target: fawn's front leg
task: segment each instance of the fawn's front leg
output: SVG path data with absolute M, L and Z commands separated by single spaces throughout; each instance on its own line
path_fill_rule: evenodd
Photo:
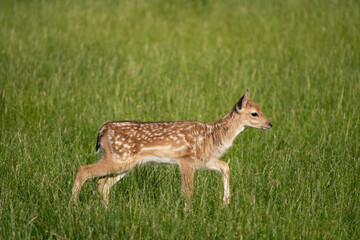
M 195 171 L 193 167 L 186 164 L 180 164 L 180 168 L 182 184 L 182 190 L 185 197 L 185 204 L 184 209 L 185 211 L 189 210 L 189 206 L 191 199 L 193 195 L 193 179 L 194 173 Z
M 231 200 L 230 187 L 230 170 L 228 164 L 225 162 L 220 160 L 216 160 L 218 161 L 210 162 L 206 165 L 207 169 L 217 171 L 221 173 L 223 178 L 224 191 L 224 195 L 223 200 L 226 204 L 230 204 Z

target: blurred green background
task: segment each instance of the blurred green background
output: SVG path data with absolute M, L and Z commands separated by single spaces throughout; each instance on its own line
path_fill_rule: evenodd
M 360 235 L 359 199 L 360 195 L 359 127 L 360 61 L 360 1 L 302 1 L 298 0 L 250 1 L 158 1 L 137 0 L 133 1 L 8 1 L 0 0 L 0 153 L 0 239 L 80 239 L 84 238 L 129 239 L 358 239 Z M 250 91 L 250 98 L 258 103 L 275 127 L 266 132 L 248 128 L 241 133 L 222 160 L 230 159 L 232 203 L 227 207 L 223 207 L 221 176 L 214 172 L 202 171 L 196 173 L 194 201 L 188 214 L 184 213 L 179 170 L 174 166 L 143 166 L 131 172 L 112 189 L 109 210 L 104 209 L 97 194 L 96 179 L 88 181 L 81 192 L 79 205 L 76 209 L 69 202 L 76 170 L 80 165 L 94 163 L 100 156 L 94 154 L 97 131 L 104 122 L 115 120 L 186 120 L 213 121 L 227 113 L 245 92 L 247 87 Z

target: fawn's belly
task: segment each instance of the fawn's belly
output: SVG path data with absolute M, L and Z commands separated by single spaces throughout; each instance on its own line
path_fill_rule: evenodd
M 175 159 L 168 156 L 154 156 L 148 155 L 143 157 L 139 160 L 138 165 L 149 164 L 147 163 L 160 164 L 168 164 L 179 165 L 179 161 Z

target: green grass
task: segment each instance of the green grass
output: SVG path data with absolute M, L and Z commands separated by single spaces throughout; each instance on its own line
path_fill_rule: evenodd
M 109 1 L 0 1 L 0 154 L 0 239 L 83 238 L 120 239 L 322 239 L 360 239 L 360 161 L 359 146 L 360 44 L 360 3 L 356 1 L 245 1 Z M 103 209 L 96 188 L 96 179 L 87 181 L 81 193 L 79 206 L 75 210 L 69 202 L 76 170 L 80 165 L 94 163 L 100 156 L 94 154 L 97 131 L 104 122 L 114 120 L 188 120 L 213 121 L 227 112 L 244 93 L 248 87 L 252 98 L 275 126 L 267 132 L 246 128 L 223 159 L 230 159 L 232 203 L 227 207 L 222 206 L 222 177 L 214 172 L 200 171 L 195 174 L 195 192 L 191 211 L 184 213 L 179 170 L 174 166 L 144 166 L 133 171 L 112 189 L 109 210 Z

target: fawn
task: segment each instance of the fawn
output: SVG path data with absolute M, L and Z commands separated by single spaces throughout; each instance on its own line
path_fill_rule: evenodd
M 272 128 L 272 124 L 264 115 L 257 104 L 249 99 L 248 88 L 246 93 L 226 115 L 217 121 L 206 123 L 195 121 L 153 122 L 129 121 L 117 121 L 105 123 L 100 129 L 97 136 L 96 150 L 103 149 L 105 155 L 96 163 L 82 166 L 78 169 L 72 191 L 72 200 L 76 202 L 82 186 L 87 179 L 94 177 L 101 177 L 98 181 L 98 189 L 103 199 L 103 203 L 108 206 L 110 187 L 124 177 L 129 171 L 137 166 L 147 163 L 165 163 L 178 165 L 180 169 L 183 193 L 185 197 L 185 209 L 189 208 L 186 203 L 190 200 L 193 194 L 193 181 L 194 171 L 200 169 L 215 170 L 222 174 L 224 189 L 223 199 L 226 204 L 230 204 L 230 185 L 229 181 L 230 171 L 227 163 L 219 159 L 231 145 L 236 136 L 247 126 L 265 130 Z

